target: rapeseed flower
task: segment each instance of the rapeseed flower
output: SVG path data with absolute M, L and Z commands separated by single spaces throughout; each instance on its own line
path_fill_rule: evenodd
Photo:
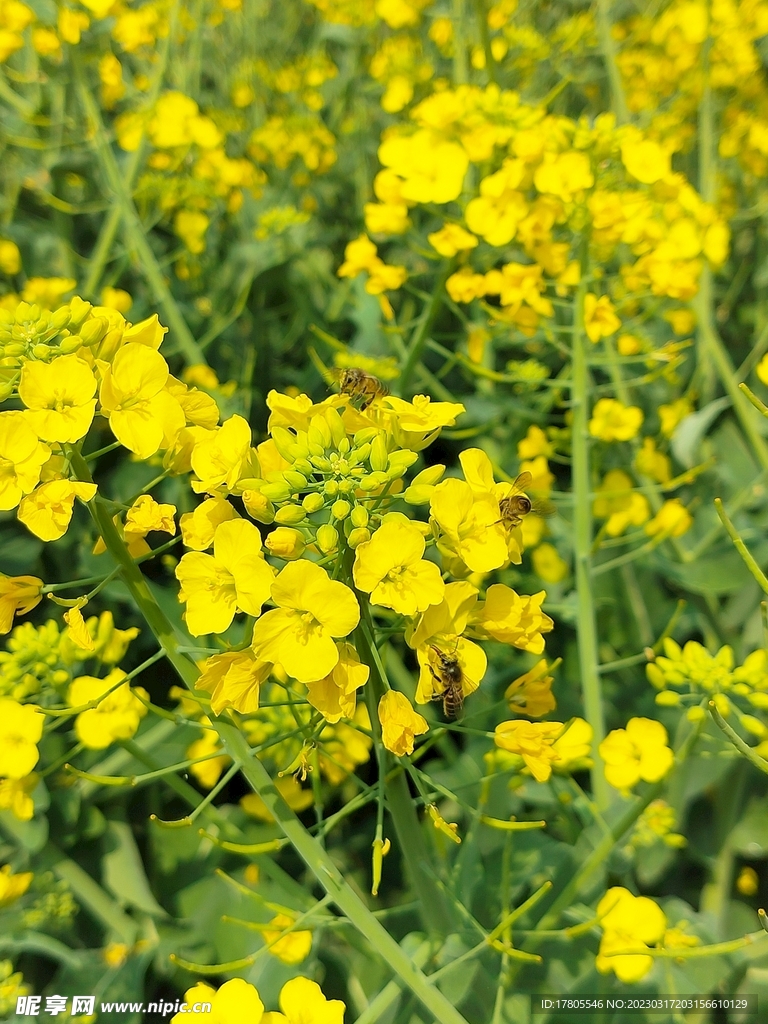
M 648 500 L 644 495 L 633 489 L 633 482 L 629 475 L 622 470 L 615 469 L 608 472 L 599 486 L 593 504 L 593 514 L 598 518 L 606 520 L 604 530 L 609 537 L 616 537 L 624 533 L 629 526 L 640 526 L 650 518 L 651 512 Z
M 8 633 L 12 627 L 14 616 L 25 614 L 37 606 L 42 598 L 43 581 L 37 577 L 29 576 L 10 577 L 0 572 L 0 634 Z
M 263 604 L 268 600 L 274 577 L 273 571 L 264 559 L 261 537 L 257 528 L 247 520 L 234 519 L 219 524 L 215 532 L 213 544 L 213 555 L 198 551 L 188 552 L 182 557 L 174 572 L 181 584 L 179 599 L 186 604 L 185 621 L 193 636 L 224 632 L 231 624 L 236 612 L 241 611 L 254 616 L 260 615 Z
M 540 609 L 547 592 L 541 591 L 535 595 L 522 597 L 506 585 L 495 584 L 488 588 L 485 601 L 480 603 L 471 611 L 470 622 L 479 636 L 491 638 L 534 654 L 541 654 L 544 649 L 544 639 L 542 634 L 551 631 L 554 626 L 553 620 Z
M 202 981 L 186 991 L 184 1001 L 188 1007 L 201 1004 L 209 1004 L 211 1008 L 205 1016 L 209 1019 L 207 1024 L 261 1024 L 264 1020 L 264 1007 L 257 990 L 254 986 L 239 977 L 226 982 L 217 990 Z M 171 1024 L 186 1024 L 187 1011 L 175 1015 L 171 1020 Z
M 42 467 L 49 460 L 51 451 L 39 441 L 36 433 L 26 420 L 23 413 L 14 411 L 0 412 L 0 510 L 5 511 L 16 507 L 24 495 L 32 491 L 39 481 Z
M 626 794 L 640 781 L 656 782 L 665 776 L 674 763 L 674 755 L 668 744 L 667 731 L 660 722 L 645 718 L 631 718 L 626 728 L 611 731 L 599 745 L 599 753 L 605 764 L 605 775 L 609 783 Z
M 602 338 L 611 336 L 621 328 L 621 322 L 617 315 L 610 299 L 606 296 L 599 297 L 592 293 L 587 293 L 584 300 L 584 325 L 586 333 L 592 343 L 596 343 Z
M 20 780 L 29 775 L 35 767 L 39 758 L 37 746 L 42 736 L 44 717 L 35 706 L 20 703 L 10 698 L 4 697 L 0 699 L 0 777 L 12 780 Z
M 201 673 L 195 684 L 196 688 L 211 694 L 211 709 L 215 715 L 219 715 L 226 707 L 231 707 L 242 714 L 250 714 L 259 707 L 259 697 L 261 684 L 265 682 L 272 668 L 271 663 L 258 660 L 250 648 L 242 651 L 228 652 L 212 656 L 200 664 Z
M 679 537 L 686 533 L 693 523 L 693 518 L 688 510 L 679 499 L 667 499 L 652 520 L 645 525 L 645 531 L 649 536 L 670 537 Z
M 624 950 L 636 950 L 656 946 L 663 941 L 667 924 L 666 916 L 654 901 L 644 896 L 636 897 L 624 888 L 619 886 L 610 888 L 598 904 L 596 912 L 603 930 L 599 951 L 596 960 L 596 968 L 603 974 L 614 972 L 619 980 L 626 984 L 635 983 L 647 975 L 653 967 L 653 957 L 641 953 L 626 955 L 611 955 Z
M 88 502 L 96 495 L 97 485 L 73 480 L 52 480 L 37 487 L 33 492 L 22 499 L 19 506 L 18 518 L 34 535 L 47 542 L 57 540 L 66 533 L 72 519 L 75 499 Z
M 45 441 L 56 442 L 75 442 L 86 434 L 93 419 L 96 404 L 95 395 L 97 382 L 89 366 L 75 354 L 59 356 L 48 363 L 30 361 L 23 365 L 19 387 L 19 396 L 26 407 L 26 417 L 38 437 Z
M 356 706 L 356 691 L 367 682 L 370 674 L 370 668 L 361 662 L 355 648 L 350 643 L 336 643 L 340 658 L 329 674 L 321 679 L 307 682 L 307 699 L 311 705 L 319 711 L 328 722 L 334 724 L 342 718 L 350 719 L 354 717 Z
M 438 565 L 423 558 L 425 547 L 424 535 L 417 525 L 401 513 L 393 512 L 382 517 L 381 524 L 370 539 L 356 547 L 353 576 L 356 588 L 370 594 L 371 604 L 388 608 L 407 616 L 412 616 L 441 601 L 445 587 Z
M 71 707 L 78 707 L 91 702 L 98 702 L 96 707 L 81 712 L 75 719 L 75 732 L 80 742 L 88 749 L 102 750 L 118 739 L 131 739 L 135 734 L 142 719 L 148 710 L 132 690 L 123 671 L 115 667 L 105 678 L 86 676 L 77 677 L 71 684 L 67 692 L 67 701 Z M 148 701 L 148 694 L 141 688 L 136 689 Z
M 630 440 L 636 436 L 642 424 L 644 418 L 641 408 L 634 406 L 625 406 L 620 400 L 608 398 L 601 398 L 595 404 L 589 424 L 589 431 L 592 436 L 607 442 Z
M 286 564 L 271 585 L 271 599 L 278 606 L 260 617 L 254 626 L 253 645 L 259 659 L 281 664 L 289 675 L 304 683 L 314 682 L 327 676 L 339 662 L 339 652 L 333 639 L 346 637 L 358 624 L 360 615 L 358 603 L 353 593 L 345 584 L 331 579 L 323 568 L 306 560 Z
M 413 753 L 415 736 L 425 733 L 430 729 L 426 719 L 415 711 L 405 694 L 398 691 L 390 690 L 381 697 L 378 708 L 378 715 L 382 730 L 382 740 L 386 749 L 399 756 Z

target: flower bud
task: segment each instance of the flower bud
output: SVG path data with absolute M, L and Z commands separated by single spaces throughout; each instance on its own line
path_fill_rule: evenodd
M 299 531 L 282 526 L 280 526 L 268 535 L 265 541 L 265 545 L 271 554 L 285 560 L 292 560 L 300 558 L 304 552 L 306 546 L 304 538 Z
M 289 485 L 294 492 L 304 490 L 307 486 L 307 478 L 300 473 L 292 469 L 293 470 L 287 470 L 282 473 L 283 478 Z
M 353 439 L 355 447 L 359 447 L 367 443 L 372 442 L 379 432 L 375 427 L 367 427 L 356 432 Z
M 657 693 L 655 697 L 655 703 L 660 706 L 677 707 L 680 703 L 680 694 L 676 691 L 664 689 Z
M 337 550 L 339 537 L 338 532 L 331 524 L 324 524 L 318 528 L 316 538 L 318 547 L 325 555 Z
M 327 481 L 324 486 L 324 492 L 327 496 L 331 497 L 335 497 L 338 493 L 339 487 L 338 481 L 332 479 Z
M 308 441 L 310 445 L 310 451 L 314 452 L 313 445 L 318 445 L 322 452 L 329 447 L 332 439 L 331 430 L 324 417 L 317 415 L 311 419 L 308 431 Z
M 383 432 L 380 432 L 371 443 L 370 462 L 371 468 L 375 471 L 383 472 L 387 470 L 388 462 L 387 439 Z
M 107 319 L 103 317 L 93 317 L 82 325 L 79 332 L 85 345 L 90 347 L 103 339 L 107 333 L 109 325 Z
M 247 489 L 242 492 L 242 497 L 246 510 L 251 517 L 259 522 L 266 524 L 272 523 L 275 517 L 275 513 L 273 505 L 261 491 L 253 489 Z
M 286 461 L 293 462 L 298 455 L 298 447 L 295 436 L 288 430 L 284 427 L 276 426 L 271 431 L 272 438 L 279 453 Z
M 306 477 L 310 477 L 314 473 L 314 469 L 311 463 L 305 458 L 300 458 L 295 460 L 294 465 L 294 469 Z
M 354 491 L 355 487 L 354 481 L 347 479 L 340 480 L 338 485 L 340 494 L 350 495 Z
M 306 517 L 306 512 L 300 505 L 290 504 L 278 509 L 275 514 L 275 520 L 278 524 L 292 526 L 302 522 Z
M 349 514 L 351 510 L 351 505 L 346 500 L 338 500 L 331 506 L 331 513 L 332 517 L 338 520 L 345 519 Z
M 343 422 L 339 414 L 336 409 L 330 408 L 325 411 L 326 420 L 330 429 L 332 438 L 338 449 L 346 439 L 346 430 Z
M 392 453 L 389 457 L 387 472 L 387 477 L 392 480 L 396 479 L 402 476 L 405 472 L 418 458 L 418 454 L 407 449 L 403 449 Z
M 317 492 L 311 492 L 304 497 L 302 501 L 302 505 L 306 512 L 309 514 L 319 511 L 324 505 L 324 500 L 322 495 Z
M 368 511 L 361 505 L 355 505 L 351 512 L 350 519 L 354 527 L 365 527 L 368 525 L 369 517 Z
M 260 492 L 267 498 L 274 502 L 288 501 L 291 496 L 291 491 L 289 486 L 283 482 L 272 482 L 261 485 Z
M 68 306 L 64 306 L 52 313 L 50 320 L 50 326 L 58 332 L 68 326 L 71 318 L 71 311 Z
M 75 334 L 63 338 L 59 345 L 60 352 L 64 354 L 71 354 L 83 347 L 83 340 L 79 335 Z
M 32 347 L 32 354 L 35 359 L 42 360 L 46 359 L 51 354 L 52 350 L 51 346 L 43 343 L 38 343 Z
M 351 530 L 347 538 L 349 546 L 354 550 L 361 544 L 369 540 L 370 540 L 371 534 L 367 528 L 356 528 Z

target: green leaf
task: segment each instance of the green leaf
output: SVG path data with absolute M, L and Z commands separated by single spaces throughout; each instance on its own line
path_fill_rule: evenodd
M 123 903 L 134 907 L 153 916 L 167 917 L 167 913 L 159 904 L 153 895 L 146 876 L 140 854 L 129 825 L 118 821 L 110 821 L 107 830 L 107 841 L 113 848 L 105 854 L 102 860 L 104 885 Z

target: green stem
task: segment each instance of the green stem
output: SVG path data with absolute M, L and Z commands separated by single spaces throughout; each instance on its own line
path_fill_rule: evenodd
M 76 88 L 93 136 L 93 147 L 108 185 L 114 194 L 129 246 L 135 252 L 140 267 L 174 335 L 173 339 L 189 365 L 204 364 L 206 360 L 202 350 L 192 334 L 171 292 L 155 255 L 146 237 L 142 223 L 111 146 L 97 105 L 85 80 L 80 61 L 73 56 Z
M 722 500 L 718 497 L 714 503 L 718 515 L 734 545 L 751 573 L 763 591 L 768 595 L 768 579 L 762 571 L 754 558 L 749 551 L 730 520 L 723 507 Z
M 725 720 L 713 701 L 709 701 L 709 708 L 710 714 L 717 725 L 737 750 L 748 760 L 763 773 L 768 774 L 768 762 L 755 752 L 732 728 Z
M 630 119 L 620 72 L 617 61 L 617 47 L 611 31 L 610 0 L 597 0 L 597 22 L 598 34 L 609 81 L 613 111 L 619 124 L 625 123 Z
M 76 863 L 67 857 L 53 845 L 49 843 L 46 849 L 53 857 L 51 868 L 56 875 L 67 883 L 79 903 L 84 907 L 107 928 L 113 932 L 128 945 L 133 945 L 138 933 L 138 925 L 120 909 L 113 899 Z
M 422 313 L 409 346 L 405 362 L 403 366 L 398 384 L 401 395 L 407 395 L 411 379 L 419 362 L 433 324 L 443 300 L 445 283 L 453 267 L 453 261 L 449 261 L 445 267 L 437 282 L 428 302 Z
M 385 769 L 384 788 L 387 808 L 392 820 L 412 890 L 418 900 L 424 926 L 430 934 L 446 936 L 453 929 L 452 915 L 443 894 L 435 884 L 429 868 L 430 859 L 422 828 L 408 788 L 405 772 L 387 773 L 378 714 L 378 704 L 388 685 L 382 677 L 382 666 L 376 650 L 375 655 L 366 627 L 367 607 L 364 607 L 363 619 L 355 634 L 356 646 L 363 659 L 371 668 L 371 677 L 366 687 L 366 695 L 377 752 L 381 747 L 380 769 Z M 361 596 L 361 600 L 365 605 L 365 598 Z
M 585 716 L 593 730 L 591 779 L 594 798 L 601 809 L 609 804 L 610 793 L 598 747 L 605 735 L 605 726 L 599 666 L 597 633 L 593 589 L 591 556 L 592 546 L 592 501 L 590 495 L 590 442 L 588 429 L 589 411 L 589 375 L 587 363 L 586 338 L 583 327 L 584 300 L 586 292 L 586 274 L 582 270 L 582 281 L 577 292 L 574 309 L 572 411 L 572 463 L 574 510 L 574 545 L 576 586 L 578 599 L 577 628 L 579 659 Z
M 328 894 L 339 908 L 440 1024 L 467 1024 L 466 1020 L 440 991 L 433 986 L 364 904 L 318 841 L 308 832 L 280 794 L 265 767 L 255 756 L 242 733 L 234 724 L 221 718 L 212 720 L 212 727 L 218 732 L 226 752 L 234 761 L 240 763 L 242 772 L 252 789 L 257 792 L 291 844 Z M 195 664 L 179 651 L 178 639 L 171 624 L 158 604 L 118 533 L 101 499 L 97 496 L 88 503 L 93 518 L 111 555 L 122 568 L 124 581 L 139 609 L 183 682 L 192 690 L 199 674 Z M 72 450 L 72 466 L 82 480 L 91 480 L 87 465 L 77 450 Z

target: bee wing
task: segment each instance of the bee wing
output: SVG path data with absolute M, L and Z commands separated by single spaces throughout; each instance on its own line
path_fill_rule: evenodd
M 533 480 L 532 474 L 526 471 L 518 475 L 512 485 L 510 496 L 524 492 L 531 484 Z
M 557 515 L 557 508 L 553 503 L 545 499 L 537 499 L 532 502 L 532 506 L 531 510 L 533 514 L 542 518 L 549 518 Z

